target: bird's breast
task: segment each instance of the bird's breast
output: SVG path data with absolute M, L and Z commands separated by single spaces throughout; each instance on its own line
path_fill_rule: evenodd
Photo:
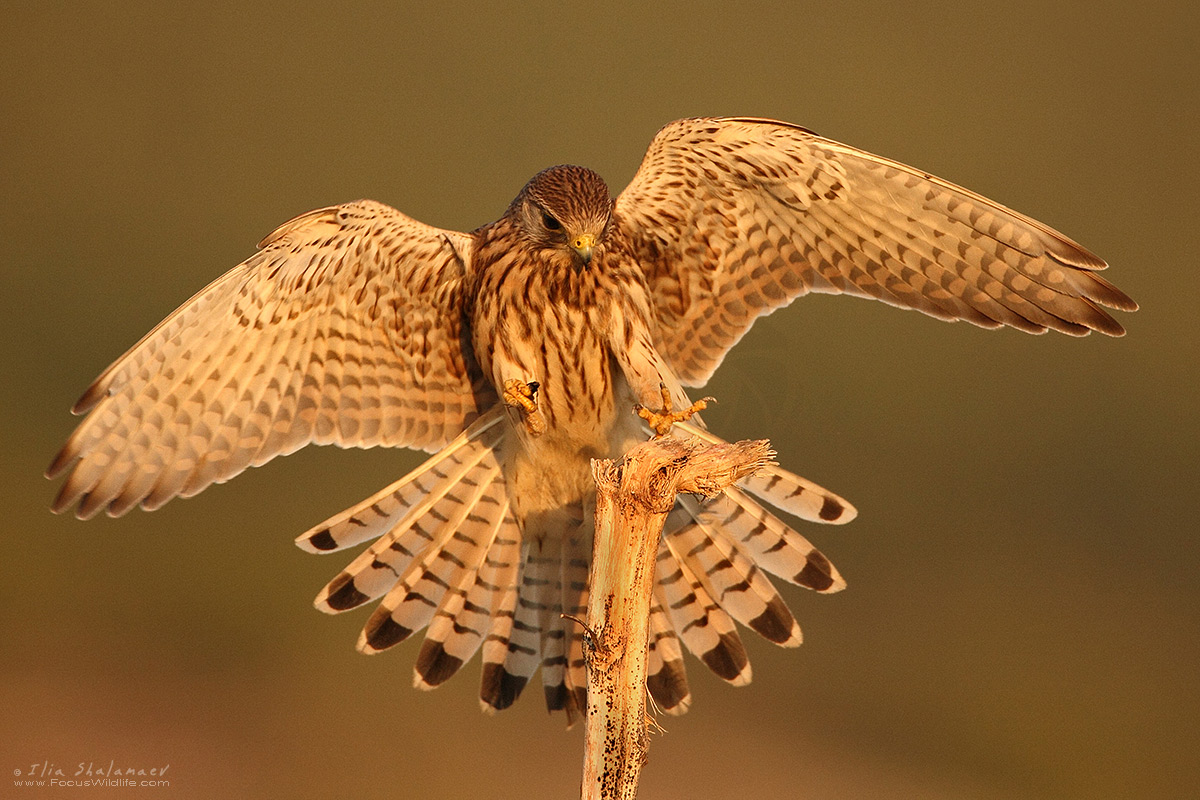
M 525 426 L 522 412 L 512 407 L 509 414 L 510 428 L 503 465 L 518 519 L 528 519 L 563 512 L 571 516 L 587 513 L 594 490 L 590 464 L 593 458 L 619 458 L 638 437 L 638 419 L 633 412 L 633 396 L 616 362 L 595 310 L 562 305 L 539 305 L 511 296 L 496 305 L 494 316 L 473 333 L 491 338 L 490 358 L 508 358 L 519 362 L 522 378 L 537 383 L 536 407 L 545 420 L 545 431 L 535 436 Z M 497 373 L 488 365 L 489 375 Z

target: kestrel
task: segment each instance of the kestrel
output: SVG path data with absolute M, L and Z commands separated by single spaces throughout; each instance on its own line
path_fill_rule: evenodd
M 303 213 L 264 238 L 257 253 L 194 296 L 103 372 L 72 409 L 86 416 L 47 471 L 68 475 L 52 508 L 121 515 L 136 505 L 151 510 L 310 443 L 421 448 L 435 455 L 396 483 L 298 537 L 298 546 L 321 554 L 373 541 L 315 599 L 322 611 L 341 612 L 383 597 L 358 639 L 362 652 L 377 653 L 428 627 L 414 670 L 417 687 L 436 687 L 482 648 L 482 704 L 486 711 L 509 707 L 540 666 L 548 705 L 573 719 L 587 706 L 581 629 L 562 614 L 584 615 L 594 495 L 589 459 L 618 458 L 649 432 L 632 408 L 688 407 L 684 386 L 702 386 L 755 319 L 809 292 L 846 293 L 985 327 L 1121 335 L 1124 329 L 1100 306 L 1131 311 L 1137 304 L 1097 274 L 1107 264 L 1061 233 L 944 180 L 780 122 L 743 117 L 673 121 L 656 135 L 633 181 L 614 201 L 599 174 L 578 166 L 555 166 L 532 177 L 497 221 L 467 233 L 432 228 L 371 200 Z M 856 514 L 847 501 L 781 468 L 771 468 L 706 503 L 682 497 L 668 519 L 659 551 L 651 624 L 649 687 L 660 709 L 681 713 L 691 702 L 681 654 L 685 647 L 731 684 L 744 684 L 752 674 L 734 620 L 785 647 L 800 644 L 800 628 L 765 573 L 824 593 L 845 585 L 829 560 L 759 501 L 808 521 L 843 524 Z M 697 420 L 674 428 L 674 435 L 712 437 Z

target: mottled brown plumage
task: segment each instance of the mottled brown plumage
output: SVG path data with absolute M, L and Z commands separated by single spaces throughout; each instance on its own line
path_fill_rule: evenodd
M 383 651 L 428 626 L 416 663 L 417 686 L 437 686 L 482 649 L 482 703 L 487 710 L 508 707 L 540 666 L 549 707 L 579 714 L 586 689 L 579 627 L 560 615 L 584 616 L 591 537 L 591 457 L 618 457 L 647 433 L 632 405 L 658 406 L 663 385 L 677 408 L 687 405 L 683 387 L 702 385 L 756 318 L 810 291 L 854 294 L 980 326 L 1120 335 L 1122 328 L 1101 306 L 1133 311 L 1135 303 L 1096 274 L 1106 264 L 1058 232 L 940 179 L 778 122 L 750 118 L 676 121 L 658 133 L 632 182 L 613 203 L 601 177 L 583 167 L 554 167 L 532 178 L 498 221 L 467 234 L 434 229 L 371 200 L 320 209 L 287 222 L 262 242 L 260 251 L 184 304 L 100 376 L 74 408 L 87 415 L 47 472 L 68 474 L 53 508 L 118 515 L 138 504 L 150 510 L 309 443 L 418 447 L 437 452 L 423 467 L 298 538 L 302 548 L 322 553 L 372 542 L 316 599 L 319 609 L 338 613 L 382 598 L 359 639 L 363 652 Z M 651 621 L 650 688 L 660 707 L 678 713 L 691 703 L 681 653 L 688 648 L 726 681 L 746 683 L 751 670 L 734 621 L 786 647 L 800 643 L 800 629 L 765 573 L 826 593 L 845 586 L 830 562 L 758 501 L 813 522 L 844 523 L 856 513 L 844 500 L 782 469 L 772 468 L 704 504 L 684 498 L 670 516 L 659 554 Z M 675 435 L 714 438 L 698 423 L 675 426 Z

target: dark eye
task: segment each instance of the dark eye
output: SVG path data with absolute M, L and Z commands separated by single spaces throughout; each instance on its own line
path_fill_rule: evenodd
M 553 231 L 560 230 L 562 227 L 561 223 L 553 216 L 547 212 L 543 211 L 542 216 L 543 223 L 546 228 Z

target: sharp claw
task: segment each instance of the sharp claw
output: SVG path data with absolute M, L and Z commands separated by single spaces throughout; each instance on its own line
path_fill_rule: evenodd
M 541 384 L 535 381 L 524 382 L 518 379 L 511 379 L 505 382 L 503 389 L 503 399 L 506 404 L 517 409 L 521 412 L 526 428 L 531 435 L 536 436 L 545 433 L 547 427 L 544 416 L 539 410 L 537 400 L 537 394 Z
M 653 411 L 639 404 L 634 407 L 637 415 L 646 421 L 658 437 L 666 436 L 673 424 L 687 420 L 697 413 L 707 408 L 708 403 L 716 401 L 711 397 L 706 397 L 694 402 L 686 409 L 678 411 L 672 411 L 672 404 L 670 393 L 665 384 L 660 383 L 663 404 L 660 411 Z

